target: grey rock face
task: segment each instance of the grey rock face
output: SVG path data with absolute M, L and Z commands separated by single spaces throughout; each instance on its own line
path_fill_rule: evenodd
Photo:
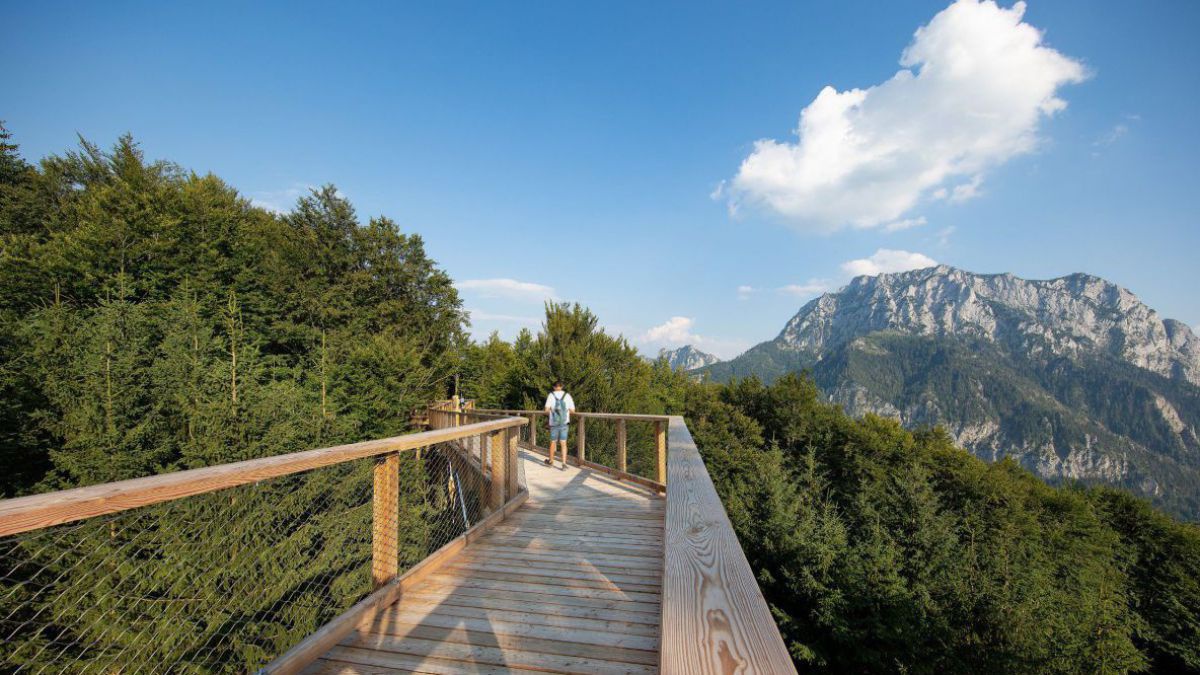
M 1076 274 L 1049 280 L 1025 280 L 1009 274 L 987 275 L 941 266 L 895 274 L 854 278 L 846 287 L 805 304 L 775 339 L 702 371 L 719 380 L 756 375 L 769 382 L 785 373 L 808 368 L 828 398 L 856 417 L 870 413 L 893 418 L 910 427 L 938 424 L 960 445 L 987 460 L 1011 458 L 1048 480 L 1079 480 L 1123 486 L 1186 518 L 1200 519 L 1200 339 L 1186 324 L 1161 317 L 1128 290 L 1092 275 Z
M 720 362 L 720 358 L 696 349 L 691 345 L 687 345 L 673 350 L 664 349 L 660 350 L 658 357 L 665 358 L 672 369 L 687 371 L 711 365 Z
M 1009 274 L 981 275 L 946 266 L 940 266 L 907 272 L 856 278 L 838 292 L 825 294 L 804 306 L 787 324 L 776 340 L 792 349 L 820 354 L 862 335 L 886 329 L 927 336 L 980 337 L 1018 349 L 1047 350 L 1064 357 L 1101 352 L 1148 371 L 1200 385 L 1200 339 L 1182 322 L 1162 318 L 1128 290 L 1097 277 L 1079 273 L 1051 280 L 1024 280 Z

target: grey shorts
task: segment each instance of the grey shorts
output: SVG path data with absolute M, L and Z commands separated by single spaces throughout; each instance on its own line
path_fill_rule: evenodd
M 550 427 L 550 441 L 566 441 L 568 434 L 568 427 L 567 423 L 562 425 L 555 425 Z

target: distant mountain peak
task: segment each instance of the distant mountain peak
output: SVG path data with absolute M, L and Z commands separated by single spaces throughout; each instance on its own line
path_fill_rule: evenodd
M 1177 323 L 1165 320 L 1126 289 L 1094 275 L 1078 273 L 1046 280 L 1028 280 L 1009 274 L 978 274 L 945 265 L 904 272 L 856 277 L 847 286 L 808 302 L 787 324 L 776 339 L 782 348 L 818 353 L 843 345 L 857 336 L 883 330 L 928 336 L 969 336 L 1010 343 L 1013 348 L 1031 347 L 1034 342 L 1060 356 L 1105 355 L 1161 375 L 1200 385 L 1200 339 Z
M 840 289 L 809 301 L 792 317 L 774 340 L 761 343 L 734 359 L 702 368 L 715 382 L 751 376 L 770 381 L 786 373 L 808 370 L 825 395 L 855 416 L 871 413 L 897 418 L 907 426 L 940 425 L 959 443 L 986 460 L 1011 457 L 1049 480 L 1076 479 L 1122 485 L 1186 517 L 1200 519 L 1200 337 L 1184 323 L 1163 318 L 1128 289 L 1091 274 L 1076 273 L 1045 280 L 1027 280 L 1011 274 L 979 274 L 945 265 L 904 272 L 856 277 Z
M 722 360 L 714 355 L 701 351 L 689 344 L 672 350 L 664 348 L 659 351 L 658 358 L 666 360 L 672 369 L 687 371 L 715 364 Z

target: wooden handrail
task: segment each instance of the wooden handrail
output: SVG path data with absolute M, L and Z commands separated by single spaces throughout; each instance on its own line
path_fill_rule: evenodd
M 663 560 L 664 564 L 661 621 L 660 673 L 795 673 L 795 667 L 697 447 L 682 416 L 574 412 L 572 416 L 618 420 L 618 463 L 624 458 L 625 420 L 654 422 L 658 461 L 657 472 L 666 494 Z M 545 410 L 477 409 L 471 414 L 545 415 Z M 619 472 L 596 464 L 598 469 Z
M 571 411 L 571 417 L 618 420 L 647 421 L 661 421 L 667 424 L 672 417 L 668 415 L 594 412 L 578 411 Z M 547 415 L 545 410 L 496 409 L 479 408 L 469 412 L 511 415 Z
M 691 435 L 682 417 L 672 416 L 669 425 L 668 482 L 664 544 L 664 574 L 662 598 L 660 671 L 664 673 L 795 673 L 795 667 Z
M 122 511 L 329 466 L 343 462 L 420 448 L 439 443 L 529 424 L 523 417 L 503 417 L 477 423 L 362 442 L 171 473 L 0 501 L 0 537 Z
M 571 417 L 579 418 L 576 430 L 576 461 L 581 466 L 592 465 L 596 467 L 602 466 L 587 461 L 586 419 L 608 420 L 617 422 L 617 459 L 618 467 L 603 467 L 619 476 L 624 475 L 628 477 L 626 449 L 627 436 L 625 426 L 628 421 L 653 423 L 656 455 L 655 474 L 652 480 L 647 478 L 651 486 L 664 486 L 667 481 L 667 428 L 672 417 L 665 415 L 587 412 L 571 411 Z M 531 423 L 531 447 L 536 447 L 536 425 L 532 423 L 534 417 L 549 414 L 543 410 L 490 409 L 478 408 L 468 411 L 472 414 L 501 415 L 516 415 L 529 416 Z M 430 414 L 456 414 L 453 410 L 446 411 L 440 403 L 437 408 L 430 407 Z

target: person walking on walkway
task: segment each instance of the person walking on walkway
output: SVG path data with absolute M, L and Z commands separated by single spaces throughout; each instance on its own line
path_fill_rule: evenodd
M 553 391 L 548 395 L 545 405 L 545 409 L 548 415 L 550 431 L 549 457 L 544 463 L 553 466 L 556 445 L 561 443 L 562 461 L 563 469 L 567 464 L 567 447 L 568 427 L 570 420 L 570 412 L 575 410 L 575 404 L 570 394 L 565 391 L 561 381 L 555 381 Z

